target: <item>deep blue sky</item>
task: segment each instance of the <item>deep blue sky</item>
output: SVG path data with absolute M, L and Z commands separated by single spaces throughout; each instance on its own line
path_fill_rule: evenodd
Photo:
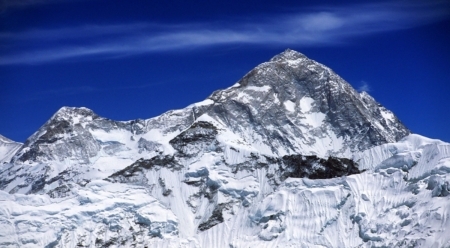
M 366 89 L 378 101 L 392 111 L 415 133 L 450 142 L 450 4 L 446 1 L 322 1 L 306 4 L 301 1 L 199 1 L 168 1 L 44 0 L 2 0 L 0 11 L 0 134 L 22 143 L 62 106 L 84 106 L 105 117 L 116 120 L 127 120 L 153 117 L 171 109 L 181 108 L 205 98 L 215 90 L 231 86 L 252 68 L 288 48 L 296 50 L 317 61 L 330 67 L 357 89 Z

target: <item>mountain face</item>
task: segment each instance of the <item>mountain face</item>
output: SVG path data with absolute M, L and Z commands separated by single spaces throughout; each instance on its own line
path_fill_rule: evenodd
M 206 114 L 222 125 L 243 137 L 247 143 L 250 143 L 259 150 L 270 154 L 282 155 L 296 153 L 304 153 L 322 156 L 338 155 L 348 157 L 352 152 L 361 151 L 388 142 L 394 142 L 410 133 L 392 113 L 384 108 L 366 93 L 359 94 L 350 85 L 328 68 L 314 61 L 295 51 L 288 50 L 283 53 L 260 65 L 250 72 L 234 86 L 228 89 L 215 92 L 210 98 L 214 103 Z
M 383 107 L 365 92 L 359 93 L 330 69 L 293 50 L 287 50 L 258 66 L 229 88 L 215 92 L 204 101 L 145 120 L 115 121 L 104 118 L 85 108 L 63 107 L 23 144 L 0 154 L 4 163 L 0 169 L 0 225 L 4 232 L 0 237 L 1 247 L 247 247 L 255 245 L 263 247 L 450 247 L 448 206 L 450 161 L 450 144 L 411 134 L 392 112 Z

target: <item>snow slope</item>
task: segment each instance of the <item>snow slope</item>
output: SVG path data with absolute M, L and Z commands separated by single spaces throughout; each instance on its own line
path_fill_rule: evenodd
M 9 162 L 14 155 L 22 145 L 21 143 L 15 142 L 1 135 L 0 136 L 0 164 Z
M 320 247 L 446 247 L 450 245 L 449 198 L 450 144 L 425 138 L 418 135 L 411 135 L 396 143 L 378 146 L 354 156 L 366 159 L 361 165 L 368 167 L 366 172 L 345 177 L 326 179 L 288 178 L 278 184 L 269 182 L 267 175 L 277 170 L 271 166 L 256 168 L 252 171 L 245 170 L 233 173 L 233 169 L 218 163 L 217 154 L 207 153 L 200 159 L 179 170 L 162 167 L 146 170 L 140 178 L 134 178 L 126 183 L 115 183 L 102 180 L 93 181 L 82 188 L 77 189 L 71 197 L 53 199 L 48 195 L 29 195 L 1 193 L 0 210 L 1 230 L 0 243 L 2 247 L 41 247 L 52 244 L 56 247 L 94 246 L 108 244 L 123 247 L 227 247 Z M 205 228 L 215 220 L 217 224 L 201 231 L 201 227 Z M 218 187 L 215 191 L 207 187 L 208 183 Z

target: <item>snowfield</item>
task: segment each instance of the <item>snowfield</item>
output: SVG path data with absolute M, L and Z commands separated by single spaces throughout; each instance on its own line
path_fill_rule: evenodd
M 450 144 L 413 134 L 396 143 L 378 146 L 356 155 L 367 170 L 363 173 L 344 177 L 327 179 L 289 178 L 273 189 L 264 175 L 269 171 L 262 169 L 234 174 L 222 166 L 218 165 L 213 153 L 205 153 L 201 161 L 196 161 L 180 171 L 171 171 L 163 168 L 145 173 L 146 184 L 142 186 L 134 184 L 114 183 L 103 180 L 95 180 L 76 190 L 72 196 L 64 198 L 52 198 L 48 195 L 31 195 L 0 193 L 0 246 L 5 247 L 74 247 L 84 245 L 88 247 L 105 246 L 109 242 L 112 247 L 159 247 L 251 247 L 256 245 L 263 247 L 448 247 L 450 243 L 450 203 L 449 198 Z M 213 204 L 206 198 L 188 198 L 198 192 L 195 187 L 181 181 L 193 182 L 208 173 L 208 179 L 218 184 L 219 189 Z M 204 231 L 196 231 L 195 224 L 220 206 L 222 207 L 222 222 Z M 170 195 L 162 196 L 165 189 L 172 190 Z M 159 178 L 164 178 L 163 184 Z

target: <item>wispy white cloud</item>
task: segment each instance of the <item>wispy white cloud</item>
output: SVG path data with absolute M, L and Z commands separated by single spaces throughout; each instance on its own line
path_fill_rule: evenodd
M 275 45 L 318 46 L 342 44 L 356 37 L 391 31 L 411 28 L 437 21 L 449 17 L 448 5 L 442 2 L 423 3 L 417 2 L 394 2 L 392 3 L 377 3 L 337 7 L 324 7 L 312 9 L 293 15 L 273 16 L 267 19 L 251 22 L 228 21 L 224 24 L 196 23 L 173 25 L 150 23 L 139 23 L 115 25 L 91 25 L 70 28 L 50 30 L 29 30 L 18 33 L 0 33 L 3 47 L 11 46 L 10 52 L 0 55 L 0 65 L 42 63 L 76 58 L 125 56 L 153 52 L 158 52 L 232 44 Z
M 371 90 L 371 88 L 369 84 L 367 84 L 369 83 L 365 81 L 361 81 L 361 84 L 358 89 L 359 92 L 370 92 Z
M 298 20 L 301 24 L 304 31 L 313 32 L 320 32 L 334 30 L 341 28 L 345 24 L 345 19 L 340 17 L 333 13 L 329 12 L 318 12 L 320 13 L 308 14 L 310 15 L 301 16 Z

